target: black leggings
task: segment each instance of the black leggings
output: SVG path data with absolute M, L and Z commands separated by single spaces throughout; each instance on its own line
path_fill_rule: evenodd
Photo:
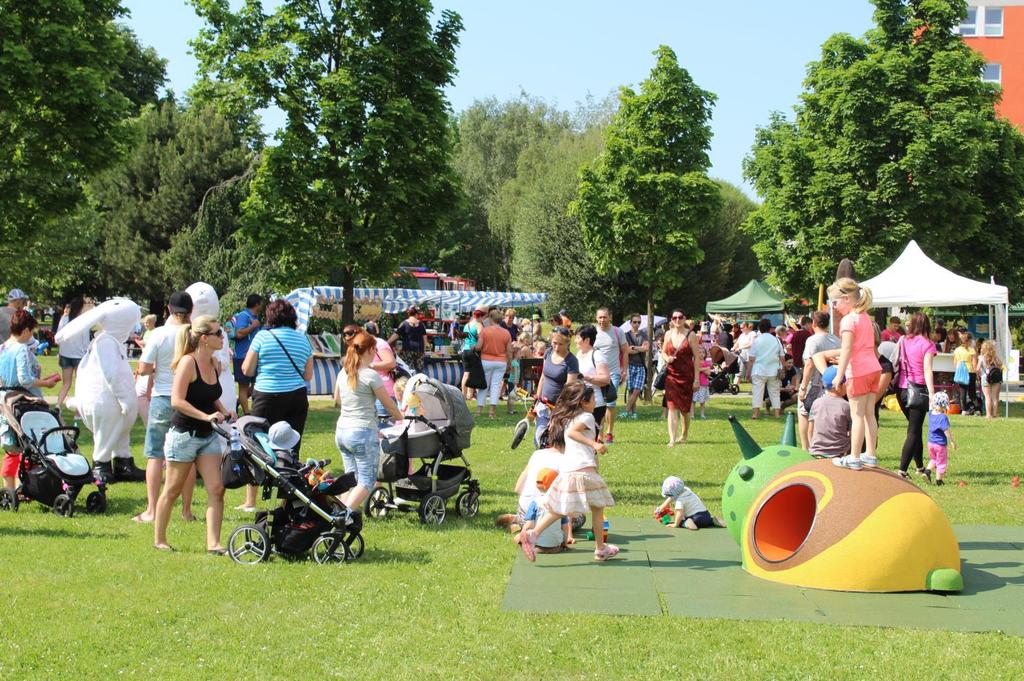
M 297 433 L 302 434 L 308 413 L 308 399 L 306 389 L 301 388 L 293 391 L 280 393 L 270 393 L 253 390 L 253 398 L 252 415 L 268 420 L 268 427 L 279 421 L 286 421 Z M 295 450 L 296 454 L 300 451 L 301 439 Z
M 899 389 L 898 394 L 900 407 L 908 421 L 907 434 L 902 450 L 900 466 L 900 471 L 907 472 L 912 458 L 918 469 L 923 469 L 923 450 L 924 446 L 923 435 L 923 426 L 928 414 L 928 408 L 916 409 L 909 409 L 905 407 L 907 393 L 906 389 Z

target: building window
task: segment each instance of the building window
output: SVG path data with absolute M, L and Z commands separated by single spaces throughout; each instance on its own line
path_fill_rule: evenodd
M 959 34 L 963 36 L 977 36 L 977 8 L 971 7 L 967 9 L 967 16 L 961 23 L 958 28 Z
M 984 35 L 999 37 L 1003 35 L 1003 9 L 996 7 L 986 7 L 984 13 Z
M 989 63 L 984 66 L 982 77 L 983 82 L 995 83 L 996 84 L 1001 84 L 1001 65 L 997 63 Z

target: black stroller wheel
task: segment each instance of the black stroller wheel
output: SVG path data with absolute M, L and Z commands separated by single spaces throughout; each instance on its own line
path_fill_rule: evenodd
M 479 494 L 473 491 L 465 491 L 458 496 L 456 502 L 456 509 L 459 515 L 463 517 L 473 517 L 479 512 Z
M 16 492 L 5 488 L 0 490 L 0 511 L 18 511 L 19 500 Z
M 353 555 L 348 545 L 341 534 L 333 532 L 329 532 L 317 538 L 310 551 L 313 561 L 319 564 L 344 563 L 353 559 Z
M 71 497 L 66 494 L 60 494 L 54 499 L 53 506 L 54 513 L 60 516 L 69 518 L 73 516 L 74 512 L 74 503 Z
M 271 543 L 268 535 L 261 527 L 251 524 L 246 524 L 235 529 L 230 536 L 228 543 L 228 551 L 231 558 L 237 563 L 245 565 L 254 565 L 264 561 L 268 558 L 271 552 Z
M 421 523 L 439 525 L 443 523 L 446 515 L 445 500 L 443 497 L 437 494 L 428 494 L 422 501 L 419 508 L 419 512 Z
M 373 490 L 364 505 L 364 511 L 366 516 L 377 519 L 381 519 L 387 517 L 392 499 L 387 489 L 383 487 L 378 487 Z
M 105 493 L 98 491 L 94 491 L 87 496 L 85 507 L 87 513 L 94 514 L 101 514 L 106 512 L 108 503 Z
M 737 395 L 739 391 L 739 387 L 737 385 L 733 384 L 731 384 L 729 389 L 731 394 L 733 395 Z
M 360 533 L 348 533 L 345 537 L 344 542 L 348 548 L 351 555 L 351 559 L 358 559 L 363 555 L 364 549 L 364 541 Z

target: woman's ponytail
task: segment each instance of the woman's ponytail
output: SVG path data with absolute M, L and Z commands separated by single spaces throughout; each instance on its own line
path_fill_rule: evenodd
M 174 358 L 171 365 L 172 369 L 176 369 L 179 362 L 183 357 L 196 351 L 203 335 L 213 332 L 213 324 L 217 322 L 214 317 L 204 315 L 196 318 L 190 323 L 182 324 L 176 334 Z
M 871 289 L 865 286 L 858 286 L 858 298 L 857 303 L 852 307 L 856 312 L 861 313 L 865 312 L 872 307 L 873 299 L 873 295 Z
M 343 363 L 343 367 L 345 371 L 348 385 L 350 390 L 355 390 L 358 382 L 358 373 L 362 355 L 376 347 L 376 338 L 367 333 L 362 330 L 350 340 Z

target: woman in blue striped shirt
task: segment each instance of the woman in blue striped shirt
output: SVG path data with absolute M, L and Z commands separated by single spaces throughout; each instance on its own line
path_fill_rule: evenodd
M 287 300 L 279 299 L 270 303 L 266 309 L 267 329 L 257 332 L 243 361 L 242 370 L 247 376 L 255 376 L 253 395 L 252 415 L 266 419 L 270 425 L 285 420 L 297 433 L 302 434 L 308 413 L 308 403 L 306 383 L 312 379 L 312 349 L 305 334 L 297 329 L 297 313 Z M 255 511 L 256 488 L 250 486 L 247 490 L 246 503 L 240 510 Z M 301 441 L 296 447 L 296 454 L 301 446 Z

